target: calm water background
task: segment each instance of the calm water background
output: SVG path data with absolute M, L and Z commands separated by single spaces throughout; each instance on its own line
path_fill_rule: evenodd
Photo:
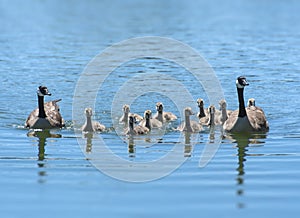
M 10 1 L 0 0 L 0 70 L 1 74 L 0 99 L 0 209 L 1 217 L 64 217 L 68 216 L 79 217 L 87 216 L 94 217 L 183 217 L 298 217 L 300 210 L 300 154 L 299 150 L 300 126 L 299 118 L 300 104 L 300 53 L 300 3 L 296 1 L 105 1 Z M 238 144 L 227 139 L 223 141 L 214 159 L 204 168 L 199 168 L 198 163 L 204 144 L 208 139 L 208 133 L 202 133 L 193 151 L 183 145 L 183 155 L 191 156 L 186 163 L 169 176 L 152 182 L 136 184 L 119 181 L 106 176 L 92 166 L 78 146 L 71 123 L 72 117 L 72 99 L 76 83 L 86 64 L 96 55 L 108 46 L 128 38 L 149 35 L 169 37 L 182 41 L 199 51 L 213 67 L 221 83 L 230 109 L 235 109 L 237 105 L 234 81 L 237 76 L 242 74 L 248 77 L 250 85 L 245 92 L 245 98 L 254 97 L 258 105 L 264 108 L 271 128 L 265 139 L 260 139 L 260 144 Z M 62 98 L 61 111 L 69 127 L 52 133 L 61 134 L 63 138 L 47 138 L 27 137 L 27 131 L 21 128 L 27 116 L 36 105 L 36 88 L 41 84 L 47 85 L 53 95 L 47 99 Z M 101 135 L 117 154 L 132 161 L 144 161 L 156 159 L 170 151 L 178 139 L 178 133 L 169 132 L 158 145 L 148 146 L 146 142 L 130 151 L 125 141 L 116 143 L 116 136 L 112 131 Z M 122 73 L 117 81 L 121 83 L 131 76 L 133 72 L 157 70 L 180 73 L 195 98 L 202 97 L 208 102 L 205 93 L 197 93 L 191 78 L 185 76 L 184 70 L 166 61 L 138 60 L 121 67 L 115 74 Z M 97 99 L 96 118 L 106 125 L 111 126 L 109 102 L 116 88 L 115 83 L 110 81 Z M 173 110 L 172 102 L 163 96 L 150 94 L 138 99 L 132 107 L 134 111 L 141 113 L 148 108 L 155 110 L 154 103 L 159 99 L 165 102 L 166 110 Z M 158 136 L 152 135 L 149 141 L 156 141 Z

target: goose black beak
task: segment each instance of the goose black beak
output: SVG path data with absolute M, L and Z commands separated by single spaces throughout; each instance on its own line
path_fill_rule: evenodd
M 243 85 L 246 86 L 250 85 L 249 84 L 245 78 L 243 81 Z

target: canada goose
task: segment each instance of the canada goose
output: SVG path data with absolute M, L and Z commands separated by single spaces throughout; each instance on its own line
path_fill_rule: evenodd
M 199 108 L 199 113 L 198 111 L 197 116 L 199 119 L 199 123 L 202 125 L 208 125 L 208 123 L 210 119 L 209 108 L 204 109 L 204 103 L 203 99 L 199 98 L 197 100 L 197 104 Z M 215 116 L 218 116 L 217 112 L 215 112 Z
M 226 99 L 223 99 L 219 101 L 220 109 L 221 112 L 219 118 L 220 123 L 223 125 L 228 118 L 231 114 L 232 112 L 231 110 L 227 110 L 227 104 L 225 100 Z
M 249 107 L 245 108 L 244 98 L 243 94 L 245 86 L 249 85 L 247 82 L 246 78 L 242 76 L 241 76 L 237 78 L 236 82 L 238 97 L 239 105 L 239 109 L 232 112 L 232 113 L 225 122 L 223 126 L 224 130 L 230 132 L 242 132 L 263 131 L 267 131 L 269 128 L 269 126 L 264 113 L 263 110 L 256 107 Z
M 177 130 L 182 131 L 188 132 L 195 133 L 202 131 L 203 129 L 200 123 L 192 120 L 190 120 L 190 116 L 194 114 L 192 111 L 193 110 L 189 107 L 186 107 L 184 110 L 185 120 L 177 129 Z
M 133 114 L 129 114 L 129 124 L 128 128 L 126 132 L 127 135 L 138 135 L 147 134 L 150 130 L 146 127 L 139 125 L 138 125 L 134 127 L 134 123 L 136 123 L 136 120 Z
M 105 126 L 101 124 L 97 121 L 93 121 L 92 119 L 93 111 L 92 113 L 92 108 L 85 108 L 84 113 L 86 116 L 86 120 L 85 124 L 81 127 L 81 130 L 84 132 L 88 132 L 103 131 L 105 130 Z
M 249 98 L 248 101 L 248 106 L 247 104 L 248 107 L 255 106 L 255 99 L 253 98 Z
M 51 94 L 45 86 L 39 86 L 37 90 L 38 102 L 38 108 L 32 111 L 25 122 L 25 127 L 28 127 L 34 129 L 44 129 L 61 128 L 64 126 L 64 122 L 61 115 L 59 111 L 59 107 L 56 103 L 62 100 L 61 99 L 55 100 L 45 103 L 44 102 L 44 96 L 47 95 L 51 96 Z
M 164 106 L 163 105 L 161 102 L 157 102 L 156 104 L 156 108 L 157 112 L 155 116 L 154 115 L 154 119 L 156 119 L 163 123 L 167 121 L 173 121 L 177 119 L 177 116 L 174 114 L 170 112 L 164 112 L 163 109 Z
M 119 120 L 120 123 L 124 123 L 126 127 L 127 125 L 128 127 L 128 117 L 130 112 L 130 108 L 129 105 L 125 104 L 124 106 L 123 104 L 123 114 L 121 118 Z M 137 114 L 132 113 L 133 116 L 135 117 L 136 121 L 140 122 L 143 118 L 143 117 Z
M 159 120 L 155 119 L 152 118 L 152 114 L 151 110 L 146 110 L 144 114 L 144 118 L 139 124 L 139 125 L 146 127 L 151 131 L 152 128 L 158 128 L 162 127 L 162 123 Z

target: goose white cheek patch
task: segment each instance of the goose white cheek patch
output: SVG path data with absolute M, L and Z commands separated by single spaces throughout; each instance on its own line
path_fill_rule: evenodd
M 37 90 L 37 92 L 38 96 L 42 96 L 40 97 L 44 96 L 43 92 L 42 94 L 40 90 Z

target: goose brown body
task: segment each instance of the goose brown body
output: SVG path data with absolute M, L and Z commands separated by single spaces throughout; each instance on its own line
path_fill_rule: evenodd
M 50 101 L 46 103 L 44 103 L 44 96 L 47 95 L 52 95 L 48 91 L 47 87 L 41 85 L 38 89 L 37 93 L 38 97 L 38 108 L 34 109 L 29 115 L 26 121 L 25 122 L 25 127 L 33 129 L 44 129 L 61 128 L 64 126 L 64 122 L 62 116 L 61 116 L 59 107 L 57 103 L 57 102 L 61 101 L 61 99 Z
M 249 85 L 245 77 L 241 76 L 237 78 L 236 82 L 238 97 L 239 105 L 239 109 L 232 112 L 231 114 L 225 122 L 223 126 L 223 129 L 228 132 L 251 132 L 264 131 L 268 131 L 269 127 L 265 114 L 262 109 L 255 106 L 253 106 L 245 108 L 244 98 L 243 94 L 244 88 L 245 86 Z

